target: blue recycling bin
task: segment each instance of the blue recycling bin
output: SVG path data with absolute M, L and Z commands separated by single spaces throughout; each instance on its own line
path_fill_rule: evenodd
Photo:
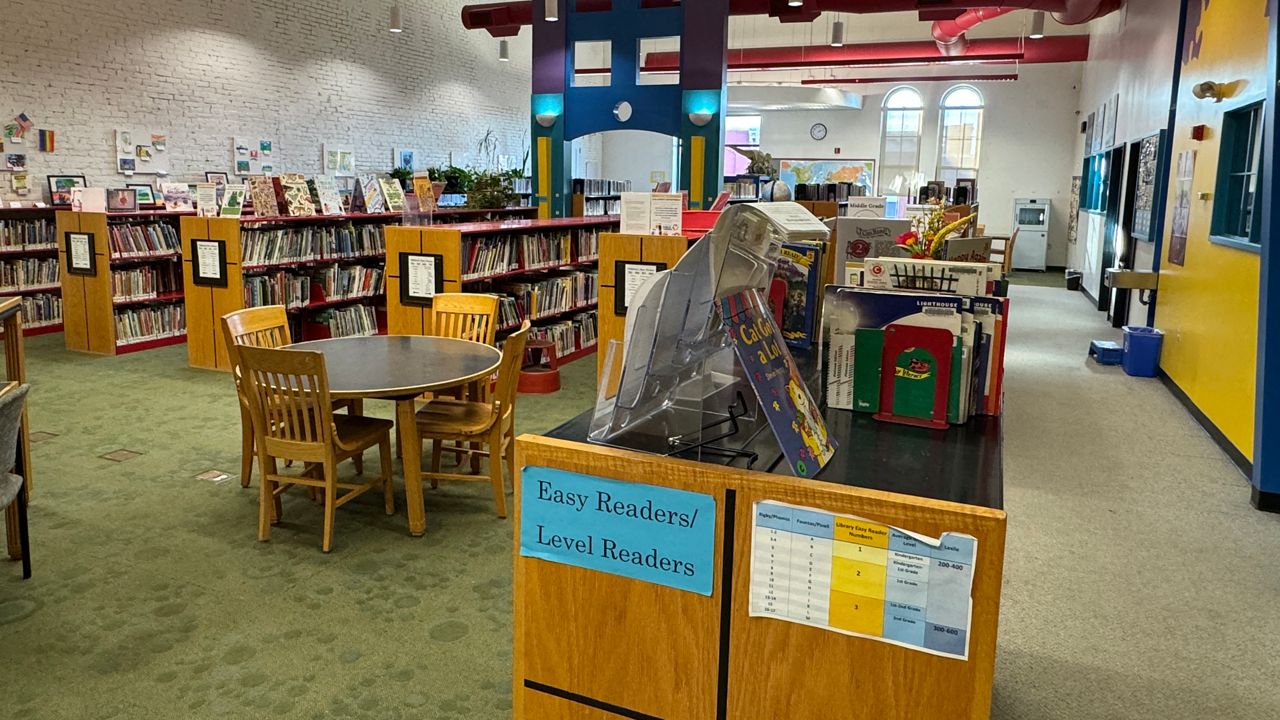
M 1128 375 L 1139 377 L 1155 377 L 1159 367 L 1164 332 L 1154 328 L 1139 326 L 1125 326 L 1123 330 L 1124 342 L 1124 351 L 1123 368 Z

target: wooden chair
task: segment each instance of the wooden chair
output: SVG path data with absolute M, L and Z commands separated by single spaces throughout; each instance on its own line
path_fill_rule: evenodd
M 251 479 L 255 450 L 253 445 L 254 435 L 247 398 L 243 392 L 238 348 L 243 346 L 279 348 L 292 343 L 285 306 L 274 305 L 246 309 L 230 313 L 222 317 L 222 328 L 239 400 L 242 426 L 242 459 L 240 480 L 242 487 L 248 487 Z M 349 414 L 362 415 L 362 400 L 342 400 L 335 403 L 338 409 L 347 409 Z M 362 459 L 356 461 L 358 471 L 363 472 Z
M 416 415 L 418 432 L 422 440 L 433 440 L 430 472 L 423 475 L 431 480 L 434 487 L 440 479 L 475 481 L 482 478 L 474 475 L 439 472 L 443 442 L 473 443 L 486 445 L 488 449 L 473 452 L 489 456 L 489 479 L 492 484 L 497 515 L 503 518 L 507 516 L 502 464 L 505 458 L 508 474 L 514 479 L 515 467 L 514 403 L 530 325 L 527 319 L 521 328 L 505 340 L 498 372 L 497 389 L 487 401 L 472 401 L 449 398 L 432 399 Z
M 436 336 L 469 340 L 493 346 L 496 339 L 498 310 L 500 301 L 498 295 L 465 293 L 445 293 L 435 295 L 432 301 L 432 334 Z
M 21 438 L 20 434 L 26 397 L 31 386 L 10 381 L 0 392 L 0 508 L 6 508 L 13 504 L 16 509 L 19 541 L 21 552 L 23 579 L 29 579 L 31 575 L 30 546 L 27 517 L 27 494 L 25 478 L 12 472 L 16 469 Z
M 991 262 L 1001 262 L 1003 265 L 1003 271 L 1006 277 L 1012 270 L 1013 252 L 1019 228 L 1015 228 L 1013 234 L 1007 238 L 993 238 L 991 248 Z
M 241 346 L 239 350 L 244 390 L 249 402 L 262 476 L 260 485 L 259 540 L 269 540 L 270 525 L 282 518 L 281 494 L 294 484 L 323 489 L 324 525 L 322 551 L 330 552 L 335 509 L 367 491 L 381 485 L 387 514 L 394 513 L 390 436 L 394 425 L 391 421 L 354 415 L 334 415 L 323 353 Z M 378 478 L 360 484 L 337 481 L 337 464 L 343 460 L 356 458 L 373 445 L 379 445 L 381 472 Z M 304 462 L 301 475 L 280 475 L 276 463 L 280 459 Z M 348 491 L 338 497 L 338 488 Z

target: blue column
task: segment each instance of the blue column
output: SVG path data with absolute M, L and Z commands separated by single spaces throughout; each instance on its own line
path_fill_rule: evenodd
M 1259 289 L 1259 320 L 1257 342 L 1257 368 L 1254 447 L 1251 501 L 1257 509 L 1275 512 L 1280 511 L 1280 252 L 1273 246 L 1280 226 L 1280 184 L 1277 180 L 1280 164 L 1280 119 L 1277 115 L 1277 83 L 1280 79 L 1277 57 L 1280 47 L 1277 37 L 1277 24 L 1280 20 L 1280 0 L 1268 0 L 1269 13 L 1268 88 L 1265 115 L 1261 218 L 1262 232 Z

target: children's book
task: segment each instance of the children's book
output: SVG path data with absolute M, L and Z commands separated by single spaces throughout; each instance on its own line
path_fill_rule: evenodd
M 285 173 L 280 176 L 280 187 L 283 194 L 284 202 L 283 206 L 290 217 L 303 217 L 316 215 L 316 209 L 312 201 L 310 189 L 307 184 L 305 177 L 300 173 Z
M 164 182 L 160 184 L 160 189 L 166 210 L 173 211 L 189 211 L 194 208 L 189 185 L 185 183 Z
M 911 221 L 878 217 L 848 217 L 830 219 L 826 221 L 833 233 L 837 267 L 849 262 L 863 262 L 870 258 L 901 256 L 903 252 L 898 247 L 896 242 L 899 235 L 911 230 Z
M 249 192 L 256 217 L 275 217 L 281 215 L 277 204 L 274 185 L 271 177 L 264 175 L 258 175 L 248 177 Z
M 324 215 L 342 215 L 344 211 L 341 198 L 335 181 L 332 176 L 320 175 L 313 179 L 320 210 Z
M 822 267 L 821 256 L 821 245 L 814 243 L 784 243 L 774 273 L 775 281 L 781 279 L 785 284 L 785 293 L 783 298 L 780 325 L 784 340 L 789 346 L 805 348 L 810 347 L 813 341 L 818 303 L 819 282 Z
M 239 218 L 242 213 L 247 190 L 245 184 L 232 184 L 226 186 L 222 204 L 220 210 L 220 216 L 226 218 Z
M 984 295 L 987 291 L 987 269 L 985 264 L 962 263 L 904 258 L 873 258 L 866 261 L 864 267 L 864 286 L 873 289 L 937 292 L 963 295 Z
M 396 178 L 388 177 L 380 177 L 379 182 L 381 191 L 385 200 L 386 208 L 386 212 L 404 212 L 407 203 L 402 184 Z
M 377 176 L 370 174 L 357 177 L 357 199 L 359 203 L 359 211 L 367 213 L 380 213 L 385 211 L 386 205 Z

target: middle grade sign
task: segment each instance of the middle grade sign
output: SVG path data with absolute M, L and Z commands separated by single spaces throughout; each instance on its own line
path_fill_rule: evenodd
M 522 470 L 520 555 L 581 567 L 710 596 L 712 592 L 716 501 L 711 495 L 609 479 L 543 467 L 527 467 Z

